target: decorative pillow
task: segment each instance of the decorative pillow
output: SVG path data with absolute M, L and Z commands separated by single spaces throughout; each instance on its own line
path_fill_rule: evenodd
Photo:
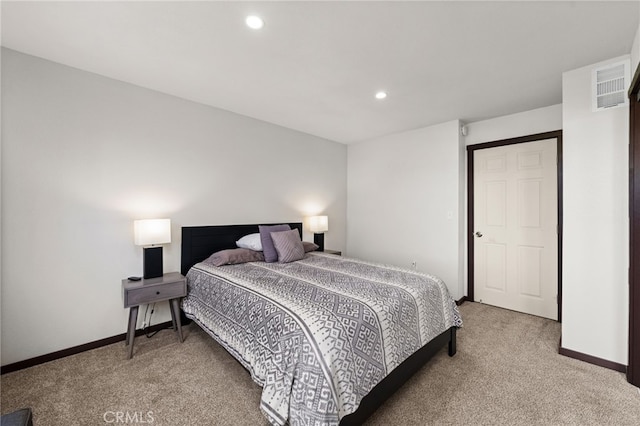
M 287 263 L 302 259 L 305 253 L 304 248 L 297 229 L 278 232 L 271 232 L 271 237 L 278 256 L 278 263 Z
M 270 263 L 278 261 L 278 254 L 273 244 L 271 236 L 271 232 L 277 232 L 291 230 L 290 226 L 286 224 L 280 225 L 272 225 L 270 226 L 260 225 L 259 228 L 264 257 L 266 262 Z
M 249 234 L 244 236 L 237 241 L 236 242 L 237 247 L 244 248 L 256 251 L 263 251 L 262 247 L 261 238 L 259 233 Z
M 232 249 L 222 250 L 212 254 L 212 255 L 203 262 L 216 266 L 220 266 L 230 264 L 238 264 L 256 261 L 263 261 L 264 259 L 262 252 L 252 250 L 243 248 L 238 248 L 236 249 Z
M 303 241 L 302 242 L 304 249 L 304 251 L 305 253 L 317 250 L 320 247 L 316 244 L 311 242 Z

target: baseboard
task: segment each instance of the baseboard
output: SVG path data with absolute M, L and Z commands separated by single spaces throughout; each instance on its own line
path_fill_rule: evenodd
M 572 358 L 585 362 L 620 372 L 625 373 L 627 372 L 627 366 L 622 364 L 600 358 L 579 352 L 564 348 L 560 345 L 558 352 L 560 354 Z
M 461 305 L 466 301 L 469 300 L 467 296 L 463 296 L 463 297 L 456 301 L 456 305 L 460 306 Z
M 62 350 L 6 365 L 0 367 L 0 374 L 2 375 L 34 366 L 58 359 L 115 343 L 126 340 L 126 332 L 118 335 L 102 339 Z M 136 336 L 140 336 L 149 332 L 153 332 L 164 329 L 169 328 L 173 326 L 172 321 L 168 321 L 160 324 L 153 325 L 144 330 L 140 329 L 136 330 Z

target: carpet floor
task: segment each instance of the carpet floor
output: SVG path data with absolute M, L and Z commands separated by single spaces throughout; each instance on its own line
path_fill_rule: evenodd
M 475 303 L 466 302 L 460 308 L 465 323 L 458 333 L 457 354 L 451 359 L 444 348 L 368 419 L 367 425 L 640 425 L 640 390 L 626 382 L 624 374 L 562 356 L 557 353 L 561 325 L 553 321 Z M 172 330 L 163 330 L 152 338 L 137 337 L 133 359 L 127 361 L 124 343 L 118 343 L 4 375 L 0 378 L 1 408 L 2 414 L 27 406 L 33 409 L 34 425 L 91 425 L 144 423 L 158 425 L 267 425 L 259 409 L 261 388 L 253 383 L 248 373 L 221 347 L 193 323 L 183 329 L 185 340 L 181 345 Z

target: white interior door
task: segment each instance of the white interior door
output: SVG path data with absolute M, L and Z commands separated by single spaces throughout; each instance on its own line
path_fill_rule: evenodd
M 474 299 L 483 303 L 557 320 L 558 259 L 557 210 L 557 139 L 549 139 L 484 149 L 474 150 L 474 265 Z

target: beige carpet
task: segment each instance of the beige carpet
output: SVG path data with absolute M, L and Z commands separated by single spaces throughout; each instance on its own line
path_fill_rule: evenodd
M 474 303 L 465 303 L 460 307 L 465 324 L 458 334 L 458 354 L 450 359 L 444 349 L 370 418 L 370 425 L 636 425 L 640 424 L 640 391 L 627 383 L 623 374 L 558 355 L 557 350 L 561 326 L 555 322 Z M 91 425 L 118 424 L 116 415 L 125 421 L 158 425 L 266 425 L 258 407 L 261 390 L 237 362 L 194 324 L 184 328 L 186 342 L 179 344 L 173 331 L 163 331 L 151 339 L 140 337 L 136 339 L 134 359 L 127 361 L 124 342 L 1 376 L 1 410 L 3 414 L 25 406 L 33 407 L 35 425 Z

